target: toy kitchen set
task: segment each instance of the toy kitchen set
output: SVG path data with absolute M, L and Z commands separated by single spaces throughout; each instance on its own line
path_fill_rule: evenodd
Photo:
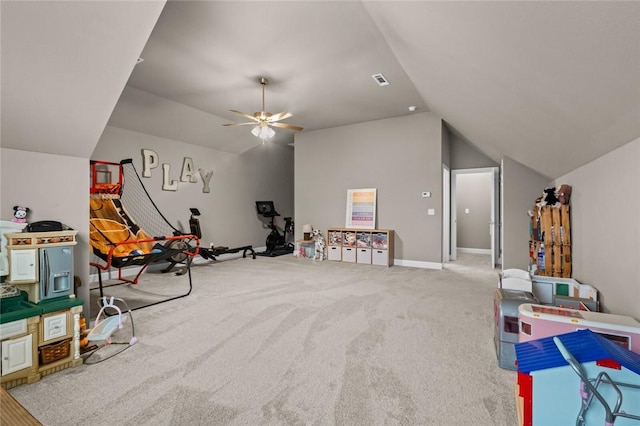
M 0 234 L 2 238 L 0 249 L 0 349 L 1 367 L 0 386 L 7 389 L 26 383 L 33 383 L 42 377 L 82 363 L 80 356 L 80 318 L 83 302 L 75 297 L 73 253 L 78 231 L 54 228 L 50 230 L 45 227 L 42 232 L 24 232 L 42 230 L 22 223 L 0 221 Z

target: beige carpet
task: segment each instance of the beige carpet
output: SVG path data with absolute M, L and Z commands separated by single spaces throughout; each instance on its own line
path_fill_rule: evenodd
M 58 372 L 30 385 L 22 385 L 9 392 L 45 425 L 516 425 L 514 390 L 515 372 L 498 369 L 493 342 L 493 296 L 497 281 L 497 271 L 489 269 L 487 256 L 465 255 L 442 271 L 395 266 L 391 268 L 296 259 L 290 256 L 205 262 L 192 268 L 194 289 L 188 297 L 132 312 L 139 343 L 105 361 Z M 167 294 L 183 292 L 187 276 L 149 273 L 135 289 L 115 287 L 106 291 L 132 300 L 156 292 Z M 119 334 L 131 333 L 129 322 Z

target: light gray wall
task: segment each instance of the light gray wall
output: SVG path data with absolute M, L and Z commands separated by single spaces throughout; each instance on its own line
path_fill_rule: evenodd
M 203 193 L 201 177 L 197 175 L 198 183 L 179 182 L 177 191 L 162 191 L 163 173 L 160 166 L 152 171 L 152 178 L 142 178 L 143 183 L 161 212 L 175 226 L 188 231 L 189 207 L 196 207 L 201 211 L 200 221 L 203 237 L 202 244 L 208 247 L 210 243 L 220 246 L 234 247 L 248 245 L 263 247 L 269 231 L 263 228 L 263 224 L 256 212 L 255 200 L 273 200 L 277 210 L 282 216 L 293 216 L 293 148 L 286 146 L 280 146 L 269 143 L 261 144 L 241 155 L 232 154 L 182 142 L 131 131 L 111 126 L 107 126 L 92 156 L 93 160 L 118 162 L 123 159 L 132 158 L 138 173 L 142 173 L 142 149 L 151 149 L 158 154 L 160 163 L 171 164 L 171 178 L 179 180 L 184 157 L 192 158 L 195 169 L 213 170 L 213 176 L 210 181 L 211 193 Z
M 2 35 L 2 113 L 1 117 L 2 143 L 5 148 L 89 158 L 152 31 L 166 3 L 161 1 L 1 1 Z
M 298 224 L 309 223 L 323 231 L 330 227 L 345 227 L 347 189 L 377 188 L 377 228 L 395 229 L 395 258 L 409 261 L 442 263 L 441 239 L 442 219 L 442 126 L 440 118 L 429 112 L 406 116 L 297 134 L 295 140 L 295 217 Z M 432 192 L 431 198 L 421 198 L 422 191 Z M 435 216 L 428 216 L 426 211 L 431 208 L 436 210 Z M 300 226 L 296 234 L 300 238 Z
M 499 164 L 487 156 L 466 140 L 461 137 L 455 132 L 451 132 L 451 139 L 450 143 L 451 151 L 451 169 L 466 169 L 490 167 L 498 167 Z
M 530 219 L 527 212 L 532 209 L 536 199 L 549 184 L 548 179 L 518 162 L 508 157 L 503 157 L 501 166 L 502 176 L 502 189 L 501 193 L 503 238 L 502 250 L 503 269 L 515 268 L 528 270 L 529 261 L 528 244 Z
M 463 173 L 461 174 L 456 174 L 456 202 L 457 248 L 463 248 L 486 249 L 491 249 L 491 237 L 489 231 L 489 224 L 491 220 L 491 198 L 493 183 L 493 173 Z M 469 209 L 469 214 L 465 213 L 465 209 Z
M 85 313 L 91 312 L 88 302 L 89 251 L 88 244 L 89 210 L 88 200 L 89 194 L 89 160 L 81 158 L 1 148 L 0 173 L 1 179 L 0 220 L 11 220 L 13 216 L 13 205 L 19 205 L 29 207 L 31 211 L 28 217 L 28 222 L 47 220 L 59 221 L 78 231 L 77 239 L 78 243 L 74 248 L 74 274 L 81 278 L 83 284 L 78 291 L 78 297 L 83 300 Z
M 599 290 L 600 297 L 606 310 L 616 314 L 633 316 L 640 320 L 640 221 L 639 216 L 640 204 L 640 139 L 639 138 L 555 180 L 555 185 L 568 184 L 572 185 L 571 210 L 573 277 L 584 283 L 592 285 Z

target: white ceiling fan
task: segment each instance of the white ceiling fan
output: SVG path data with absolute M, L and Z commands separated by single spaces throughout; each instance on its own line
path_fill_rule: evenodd
M 232 127 L 250 125 L 256 125 L 252 130 L 252 134 L 264 141 L 273 137 L 276 133 L 270 126 L 288 129 L 296 131 L 300 131 L 304 129 L 301 127 L 285 123 L 281 123 L 279 122 L 292 116 L 292 114 L 284 111 L 276 114 L 273 114 L 265 110 L 265 87 L 269 82 L 267 78 L 259 76 L 258 81 L 262 86 L 262 110 L 254 113 L 253 115 L 248 114 L 235 110 L 229 110 L 253 121 L 238 123 L 225 123 L 224 126 Z

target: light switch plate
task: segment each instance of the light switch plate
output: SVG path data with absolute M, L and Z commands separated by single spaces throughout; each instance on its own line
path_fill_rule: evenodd
M 428 209 L 428 215 L 435 215 L 435 209 Z
M 431 192 L 422 192 L 422 197 L 427 198 L 431 197 Z

